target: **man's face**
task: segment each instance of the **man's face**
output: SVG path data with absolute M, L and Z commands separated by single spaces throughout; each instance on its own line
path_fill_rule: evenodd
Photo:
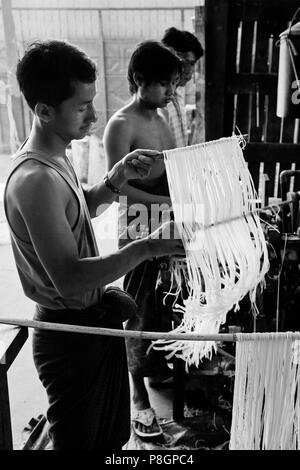
M 162 80 L 159 82 L 145 83 L 144 81 L 139 88 L 139 94 L 141 99 L 148 107 L 153 108 L 161 108 L 166 107 L 171 100 L 174 95 L 176 88 L 178 85 L 179 75 L 176 73 L 171 76 L 170 79 Z
M 191 79 L 193 75 L 196 63 L 197 62 L 195 54 L 191 51 L 187 51 L 189 52 L 177 52 L 177 54 L 183 61 L 183 71 L 179 81 L 178 86 L 185 86 Z
M 97 116 L 93 104 L 96 92 L 95 82 L 91 83 L 84 83 L 78 81 L 73 82 L 74 92 L 71 98 L 64 101 L 60 104 L 59 108 L 55 110 L 54 125 L 56 132 L 64 141 L 68 142 L 74 139 L 82 139 L 88 132 L 92 124 L 97 121 Z

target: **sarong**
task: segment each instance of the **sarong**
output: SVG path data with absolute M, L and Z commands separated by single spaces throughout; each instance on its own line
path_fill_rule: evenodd
M 140 331 L 152 331 L 167 332 L 172 329 L 172 297 L 166 299 L 166 304 L 164 304 L 165 293 L 169 288 L 169 284 L 163 283 L 160 266 L 162 262 L 167 262 L 166 258 L 147 260 L 125 276 L 124 281 L 124 288 L 134 299 L 138 306 L 137 314 L 128 320 L 126 324 L 126 329 Z M 132 374 L 147 377 L 151 377 L 164 372 L 168 371 L 167 364 L 165 358 L 165 353 L 150 348 L 152 341 L 138 338 L 126 338 L 128 365 L 129 370 Z
M 125 275 L 123 284 L 124 290 L 132 296 L 138 306 L 137 313 L 126 324 L 126 329 L 140 331 L 170 331 L 172 327 L 172 300 L 168 298 L 165 306 L 164 301 L 165 293 L 169 291 L 170 286 L 169 282 L 170 278 L 169 261 L 169 257 L 161 257 L 147 260 Z M 164 354 L 149 348 L 151 341 L 139 338 L 127 338 L 126 342 L 129 371 L 133 374 L 145 377 L 149 377 L 169 371 Z M 141 190 L 157 195 L 169 196 L 168 180 L 164 172 L 154 186 L 150 188 L 145 186 L 142 180 L 130 182 L 131 185 Z M 129 216 L 127 213 L 125 221 L 123 218 L 125 210 L 119 213 L 119 234 L 123 235 L 119 240 L 119 248 L 121 248 L 131 242 L 129 228 L 134 222 L 136 216 Z M 151 221 L 151 212 L 148 207 L 147 218 L 147 230 L 153 229 Z M 124 238 L 124 234 L 128 229 L 127 238 Z
M 102 450 L 119 451 L 130 437 L 130 398 L 128 372 L 124 338 L 41 330 L 35 329 L 33 337 L 33 357 L 40 379 L 46 390 L 49 404 L 47 415 L 49 423 L 49 434 L 52 441 L 54 450 Z M 109 288 L 103 297 L 103 303 L 99 306 L 94 306 L 84 310 L 52 310 L 37 306 L 35 319 L 41 321 L 122 329 L 122 321 L 135 313 L 136 306 L 129 295 L 115 288 Z

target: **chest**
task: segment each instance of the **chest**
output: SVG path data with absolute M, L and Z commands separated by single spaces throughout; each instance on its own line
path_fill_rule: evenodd
M 137 148 L 141 148 L 154 149 L 160 151 L 169 149 L 174 147 L 174 142 L 172 133 L 170 128 L 168 124 L 165 119 L 159 117 L 152 121 L 147 121 L 142 120 L 136 121 L 136 125 L 134 134 L 134 138 L 132 142 L 132 150 Z
M 136 124 L 135 136 L 132 142 L 131 151 L 132 151 L 138 148 L 151 149 L 161 151 L 170 149 L 175 147 L 172 133 L 167 122 L 162 119 L 158 119 L 152 122 L 147 122 L 141 121 Z M 165 167 L 163 159 L 158 159 L 152 167 L 149 177 L 144 179 L 144 181 L 149 179 L 149 181 L 157 178 L 161 176 L 165 170 Z

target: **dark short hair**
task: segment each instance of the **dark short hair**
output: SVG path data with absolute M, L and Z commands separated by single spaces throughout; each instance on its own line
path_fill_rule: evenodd
M 64 41 L 54 41 L 34 42 L 29 46 L 21 60 L 18 62 L 16 75 L 21 90 L 30 108 L 34 110 L 36 104 L 40 102 L 57 107 L 65 100 L 71 97 L 74 92 L 73 82 L 78 81 L 86 83 L 93 83 L 96 79 L 97 73 L 95 64 L 83 51 Z
M 162 42 L 164 45 L 173 49 L 177 52 L 181 52 L 183 53 L 191 51 L 195 54 L 196 60 L 203 56 L 204 52 L 202 46 L 197 37 L 188 31 L 180 30 L 174 27 L 171 27 L 166 30 L 162 39 Z
M 172 51 L 161 43 L 156 41 L 152 41 L 148 40 L 138 44 L 131 57 L 128 68 L 128 73 L 127 77 L 129 84 L 129 89 L 132 94 L 137 91 L 137 86 L 134 79 L 134 73 L 140 73 L 146 83 L 157 83 L 163 80 L 169 80 L 174 73 L 178 73 L 181 74 L 182 70 L 182 60 Z

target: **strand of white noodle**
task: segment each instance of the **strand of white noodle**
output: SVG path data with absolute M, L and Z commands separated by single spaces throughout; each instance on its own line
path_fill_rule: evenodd
M 175 331 L 184 333 L 191 332 L 210 334 L 218 333 L 221 324 L 225 323 L 227 312 L 234 307 L 238 310 L 238 303 L 249 292 L 254 311 L 257 286 L 262 283 L 269 267 L 267 249 L 258 215 L 253 213 L 257 208 L 257 198 L 252 180 L 243 156 L 238 138 L 233 137 L 165 152 L 165 161 L 175 221 L 180 231 L 186 252 L 186 272 L 184 273 L 182 261 L 174 261 L 173 273 L 177 284 L 177 295 L 179 295 L 182 281 L 186 282 L 189 295 L 184 306 L 176 306 L 177 311 L 183 312 L 183 320 Z M 187 367 L 192 364 L 198 365 L 203 357 L 210 357 L 216 346 L 214 342 L 187 342 L 183 341 L 156 341 L 154 347 L 164 349 L 169 352 L 168 359 L 175 354 L 185 360 Z M 231 222 L 217 223 L 235 218 Z
M 300 450 L 299 426 L 300 420 L 300 401 L 299 397 L 300 375 L 300 333 L 272 333 L 238 334 L 236 346 L 236 365 L 232 417 L 230 445 L 230 450 Z

